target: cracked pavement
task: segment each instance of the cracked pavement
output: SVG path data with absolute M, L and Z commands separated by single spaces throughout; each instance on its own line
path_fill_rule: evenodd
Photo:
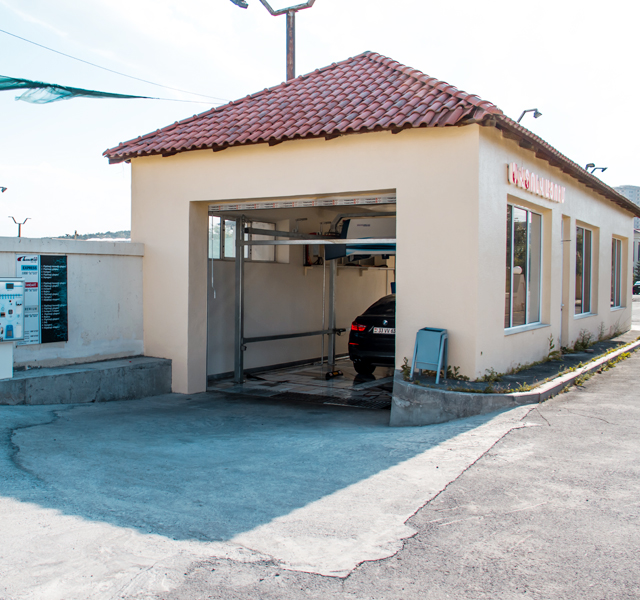
M 275 401 L 215 393 L 190 396 L 169 395 L 134 401 L 57 406 L 0 407 L 0 539 L 0 599 L 61 600 L 151 598 L 181 587 L 195 564 L 213 560 L 229 560 L 240 566 L 270 564 L 289 571 L 309 572 L 336 578 L 348 576 L 359 563 L 393 556 L 416 530 L 405 522 L 511 430 L 521 427 L 529 406 L 429 427 L 389 428 L 387 411 Z
M 640 520 L 638 354 L 545 404 L 430 427 L 388 428 L 386 412 L 322 406 L 289 404 L 212 394 L 186 397 L 171 395 L 146 400 L 85 405 L 0 408 L 0 599 L 79 600 L 87 598 L 145 600 L 346 598 L 359 600 L 561 598 L 592 600 L 638 598 Z
M 195 562 L 179 587 L 155 599 L 172 600 L 200 599 L 267 600 L 343 598 L 351 600 L 455 599 L 459 600 L 531 598 L 536 599 L 637 599 L 640 576 L 640 393 L 640 353 L 573 389 L 533 408 L 523 420 L 529 427 L 515 428 L 407 522 L 416 532 L 393 557 L 363 563 L 342 579 L 287 571 L 269 562 L 246 564 L 225 560 Z

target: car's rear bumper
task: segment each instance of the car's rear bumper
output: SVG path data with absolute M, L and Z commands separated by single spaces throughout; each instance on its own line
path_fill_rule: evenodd
M 382 352 L 363 349 L 356 346 L 349 346 L 349 356 L 352 361 L 363 361 L 378 366 L 395 366 L 395 352 Z

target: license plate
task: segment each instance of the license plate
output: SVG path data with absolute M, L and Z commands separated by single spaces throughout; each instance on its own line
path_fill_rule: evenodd
M 395 334 L 395 328 L 388 328 L 374 327 L 373 329 L 373 333 L 378 334 Z

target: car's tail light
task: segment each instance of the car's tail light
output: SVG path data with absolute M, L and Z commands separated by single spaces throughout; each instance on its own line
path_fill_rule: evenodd
M 351 326 L 351 331 L 361 332 L 365 331 L 367 326 L 356 322 L 353 322 Z

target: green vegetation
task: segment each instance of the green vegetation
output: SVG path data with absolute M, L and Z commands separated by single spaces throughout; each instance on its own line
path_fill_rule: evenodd
M 467 386 L 448 386 L 446 391 L 481 394 L 504 394 L 530 391 L 556 378 L 575 372 L 604 357 L 640 340 L 640 335 L 636 340 L 611 348 L 599 355 L 595 356 L 585 364 L 581 361 L 576 365 L 563 370 L 552 377 L 530 384 L 524 383 L 497 385 L 505 374 L 497 372 L 491 368 L 486 370 L 485 375 L 475 380 L 474 383 L 488 383 L 484 388 L 478 388 Z M 615 358 L 608 361 L 598 368 L 581 374 L 561 389 L 558 393 L 566 393 L 572 385 L 582 387 L 596 372 L 601 373 L 614 368 L 616 364 L 630 357 L 632 352 L 624 352 Z M 556 356 L 562 356 L 555 349 L 553 337 L 549 336 L 549 355 L 540 361 L 517 366 L 507 373 L 511 374 L 553 360 L 557 360 Z M 447 378 L 462 381 L 469 381 L 468 377 L 459 375 L 459 367 L 447 368 Z M 577 342 L 593 345 L 593 336 L 583 329 Z M 405 382 L 410 380 L 410 368 L 407 357 L 405 357 L 401 368 Z M 417 380 L 410 383 L 424 387 L 435 388 L 435 386 L 428 384 L 423 384 Z M 435 376 L 435 371 L 425 371 L 424 373 L 431 376 Z
M 109 231 L 101 233 L 82 234 L 78 234 L 77 231 L 73 234 L 67 234 L 63 236 L 60 236 L 56 239 L 75 239 L 79 240 L 98 239 L 103 239 L 107 240 L 112 239 L 130 239 L 131 235 L 130 230 L 122 230 L 113 232 Z
M 573 350 L 576 352 L 580 352 L 585 350 L 591 347 L 595 342 L 593 335 L 589 331 L 585 329 L 581 329 L 578 335 L 578 337 L 574 343 Z
M 446 378 L 449 379 L 463 381 L 469 381 L 469 377 L 460 374 L 459 367 L 448 365 L 447 368 Z M 403 357 L 403 364 L 401 367 L 401 371 L 403 375 L 403 379 L 406 381 L 410 381 L 411 368 L 408 362 L 408 357 Z M 421 372 L 424 376 L 431 377 L 436 377 L 436 370 L 422 370 Z M 444 377 L 443 370 L 440 375 Z

